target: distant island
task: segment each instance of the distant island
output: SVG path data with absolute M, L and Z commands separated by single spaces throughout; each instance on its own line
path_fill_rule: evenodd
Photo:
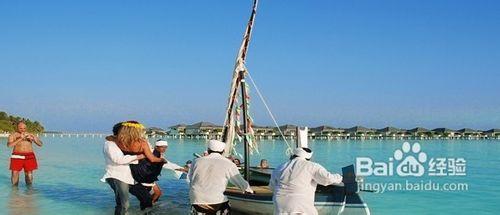
M 0 133 L 10 133 L 16 130 L 16 127 L 17 123 L 22 121 L 26 124 L 28 132 L 35 133 L 40 133 L 44 132 L 44 128 L 42 124 L 40 122 L 31 120 L 31 119 L 26 118 L 7 114 L 6 112 L 0 111 Z
M 457 129 L 443 128 L 435 128 L 433 129 L 418 127 L 407 129 L 391 127 L 377 128 L 369 128 L 361 126 L 356 126 L 348 128 L 341 128 L 325 125 L 309 127 L 308 134 L 309 138 L 314 139 L 341 140 L 339 139 L 500 139 L 500 129 L 479 130 L 468 128 Z M 190 125 L 184 124 L 178 124 L 165 129 L 153 127 L 147 129 L 147 133 L 151 135 L 166 136 L 174 138 L 203 139 L 221 138 L 223 131 L 223 126 L 208 122 L 199 122 Z M 254 134 L 256 139 L 282 139 L 283 137 L 287 139 L 295 139 L 297 125 L 286 124 L 278 127 L 270 126 L 253 126 Z

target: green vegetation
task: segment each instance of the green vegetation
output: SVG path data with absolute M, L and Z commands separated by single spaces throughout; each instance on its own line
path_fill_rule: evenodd
M 24 121 L 27 126 L 28 133 L 29 132 L 36 133 L 40 133 L 44 131 L 44 127 L 37 121 L 32 121 L 29 119 L 24 118 L 17 116 L 8 115 L 6 112 L 0 111 L 0 132 L 11 132 L 15 131 L 16 126 L 18 122 L 23 121 Z

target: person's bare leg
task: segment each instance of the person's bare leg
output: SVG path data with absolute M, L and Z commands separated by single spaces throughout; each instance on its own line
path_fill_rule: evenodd
M 152 196 L 152 202 L 155 203 L 156 203 L 162 194 L 162 192 L 158 184 L 157 183 L 154 187 L 153 185 L 153 190 L 154 192 Z
M 27 186 L 31 186 L 33 182 L 33 172 L 31 171 L 26 171 L 25 174 L 25 181 Z
M 18 186 L 19 180 L 19 171 L 12 171 L 11 178 L 11 180 L 12 186 Z

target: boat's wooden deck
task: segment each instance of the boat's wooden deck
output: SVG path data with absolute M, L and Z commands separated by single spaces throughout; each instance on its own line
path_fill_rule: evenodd
M 259 196 L 272 196 L 272 192 L 268 186 L 251 186 L 255 193 L 254 195 Z M 235 187 L 228 187 L 225 192 L 229 194 L 241 194 L 242 192 L 239 188 Z

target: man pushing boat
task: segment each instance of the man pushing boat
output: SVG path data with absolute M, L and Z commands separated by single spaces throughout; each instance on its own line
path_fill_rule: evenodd
M 302 148 L 298 147 L 295 150 L 289 161 L 285 162 L 273 171 L 269 185 L 273 192 L 274 214 L 278 214 L 282 215 L 287 214 L 310 214 L 314 215 L 318 213 L 314 205 L 316 188 L 317 184 L 323 185 L 338 184 L 342 182 L 342 176 L 338 174 L 332 174 L 319 164 L 309 161 L 313 153 L 309 148 Z
M 228 181 L 242 190 L 249 193 L 254 193 L 248 182 L 244 180 L 235 164 L 225 157 L 222 154 L 225 148 L 225 143 L 217 140 L 210 140 L 208 146 L 208 155 L 206 156 L 195 159 L 189 172 L 188 177 L 190 181 L 190 192 L 189 190 L 190 201 L 192 205 L 192 214 L 200 215 L 207 214 L 230 214 L 230 206 L 227 198 L 224 194 Z

